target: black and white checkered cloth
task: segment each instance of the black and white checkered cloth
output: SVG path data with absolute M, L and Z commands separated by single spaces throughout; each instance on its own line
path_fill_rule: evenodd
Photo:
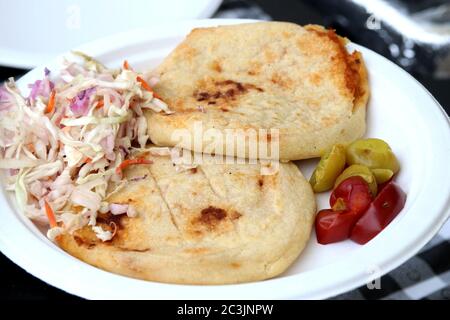
M 450 221 L 448 221 L 437 235 L 415 256 L 396 269 L 381 278 L 378 288 L 370 289 L 368 285 L 332 298 L 335 299 L 446 299 L 450 300 Z M 243 18 L 252 19 L 271 20 L 271 17 L 253 2 L 245 0 L 225 0 L 213 18 Z

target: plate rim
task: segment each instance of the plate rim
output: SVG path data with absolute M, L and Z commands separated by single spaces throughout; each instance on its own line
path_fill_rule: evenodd
M 143 282 L 146 288 L 139 291 L 131 298 L 144 299 L 149 298 L 149 291 L 154 290 L 160 292 L 150 297 L 163 299 L 173 296 L 173 291 L 177 292 L 176 298 L 180 299 L 187 292 L 191 298 L 234 299 L 240 294 L 247 293 L 243 297 L 255 299 L 271 297 L 276 299 L 291 298 L 313 299 L 326 298 L 355 288 L 367 282 L 357 277 L 342 280 L 340 284 L 334 283 L 334 289 L 329 286 L 326 292 L 312 292 L 308 295 L 298 293 L 298 287 L 293 280 L 300 277 L 305 278 L 308 273 L 316 272 L 316 270 L 311 270 L 298 274 L 257 282 L 230 285 L 200 286 L 169 284 L 164 284 L 129 278 L 104 271 L 91 266 L 65 253 L 55 245 L 51 243 L 48 253 L 51 258 L 56 260 L 61 259 L 62 255 L 70 258 L 65 262 L 70 265 L 69 261 L 76 260 L 77 269 L 94 275 L 102 281 L 115 277 L 118 285 L 133 284 L 134 287 L 142 287 Z M 115 293 L 105 293 L 98 289 L 93 290 L 89 284 L 81 286 L 75 281 L 69 281 L 60 275 L 49 274 L 46 268 L 38 267 L 24 256 L 25 252 L 13 251 L 18 243 L 10 243 L 4 236 L 3 232 L 0 232 L 0 250 L 10 259 L 30 273 L 51 285 L 81 297 L 96 299 L 108 297 L 112 299 L 127 298 Z M 387 273 L 404 262 L 420 250 L 438 231 L 448 218 L 450 214 L 450 195 L 446 196 L 432 227 L 428 228 L 425 235 L 418 240 L 413 246 L 410 242 L 409 248 L 403 248 L 403 253 L 388 263 L 384 262 L 383 274 Z M 449 121 L 444 110 L 429 92 L 413 77 L 390 61 L 369 49 L 356 45 L 352 46 L 386 63 L 409 81 L 413 80 L 415 85 L 419 84 L 434 110 L 436 106 L 449 127 Z M 222 24 L 250 22 L 255 20 L 226 19 L 206 19 L 185 21 L 178 23 L 176 29 L 182 30 L 182 26 L 215 25 Z M 131 31 L 93 41 L 79 47 L 78 49 L 87 48 L 108 39 L 119 37 L 139 31 L 131 30 Z M 319 269 L 327 269 L 331 264 L 336 271 L 344 270 L 348 262 L 344 261 L 340 263 L 332 263 Z M 272 288 L 279 287 L 283 289 L 282 293 L 273 291 L 269 294 L 261 292 L 268 286 Z M 26 229 L 31 223 L 28 219 L 20 216 L 21 227 Z M 31 247 L 38 247 L 38 243 L 31 232 L 27 231 L 27 238 L 33 237 L 36 243 L 32 243 Z M 27 73 L 26 77 L 35 74 L 44 68 L 39 67 Z M 156 29 L 161 26 L 152 26 L 141 30 Z M 450 130 L 448 126 L 446 134 L 450 136 Z M 253 297 L 249 296 L 249 292 L 255 293 Z M 2 187 L 2 198 L 5 190 Z M 0 231 L 5 230 L 0 225 Z M 44 243 L 48 247 L 50 243 Z

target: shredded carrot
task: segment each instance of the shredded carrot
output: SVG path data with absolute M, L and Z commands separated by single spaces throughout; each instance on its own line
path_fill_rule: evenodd
M 102 99 L 98 101 L 96 107 L 98 109 L 104 106 L 104 100 Z
M 123 69 L 128 70 L 130 70 L 130 68 L 129 64 L 127 60 L 124 60 L 123 65 Z
M 35 153 L 36 149 L 35 151 L 35 147 L 33 143 L 28 143 L 26 147 L 33 153 Z
M 52 209 L 46 200 L 44 200 L 45 209 L 47 217 L 48 217 L 49 223 L 51 228 L 57 227 L 57 224 L 56 219 L 54 213 Z
M 85 163 L 91 163 L 92 161 L 92 159 L 88 157 L 87 156 L 84 160 Z
M 136 80 L 141 83 L 141 86 L 146 90 L 153 93 L 154 92 L 152 88 L 150 86 L 144 79 L 139 76 L 137 76 Z
M 55 106 L 55 101 L 56 91 L 54 90 L 52 90 L 49 98 L 48 103 L 46 108 L 45 113 L 50 113 L 54 110 Z
M 162 100 L 162 98 L 155 92 L 154 91 L 146 81 L 139 76 L 137 76 L 136 80 L 141 83 L 142 88 L 143 88 L 148 91 L 152 93 L 154 97 L 159 99 Z
M 134 159 L 129 159 L 125 160 L 116 168 L 116 172 L 117 174 L 121 174 L 123 169 L 124 169 L 130 165 L 139 164 L 152 164 L 153 162 L 153 161 L 148 159 L 142 158 L 138 158 Z

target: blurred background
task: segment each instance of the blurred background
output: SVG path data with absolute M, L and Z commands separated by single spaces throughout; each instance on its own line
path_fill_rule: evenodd
M 0 82 L 12 76 L 18 78 L 36 65 L 43 64 L 59 53 L 64 52 L 80 44 L 103 36 L 155 23 L 202 18 L 243 18 L 286 21 L 302 24 L 313 23 L 336 29 L 338 33 L 385 56 L 415 77 L 429 90 L 450 115 L 450 0 L 222 0 L 136 0 L 130 1 L 108 0 L 18 0 L 12 1 L 0 0 L 0 27 L 3 31 L 0 40 Z M 368 292 L 363 287 L 336 298 L 363 299 L 392 298 L 436 299 L 450 299 L 450 228 L 447 222 L 447 231 L 443 231 L 416 256 L 383 278 L 383 290 Z M 23 271 L 0 253 L 0 297 L 13 298 L 42 299 L 49 298 L 72 299 L 76 298 L 47 285 Z

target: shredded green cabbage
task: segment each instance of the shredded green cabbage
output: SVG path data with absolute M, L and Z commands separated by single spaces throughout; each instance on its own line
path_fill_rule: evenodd
M 145 148 L 149 138 L 147 134 L 147 122 L 142 110 L 149 109 L 158 112 L 172 113 L 167 104 L 153 95 L 153 91 L 142 85 L 143 75 L 132 70 L 124 69 L 110 69 L 95 59 L 81 52 L 73 52 L 74 58 L 82 58 L 82 63 L 65 60 L 62 68 L 56 76 L 47 69 L 43 80 L 35 82 L 32 86 L 32 96 L 26 97 L 19 91 L 13 79 L 5 83 L 1 93 L 6 99 L 0 100 L 0 168 L 6 171 L 6 189 L 14 191 L 18 206 L 27 216 L 40 222 L 48 222 L 47 213 L 43 203 L 48 202 L 59 225 L 49 230 L 47 234 L 52 240 L 64 232 L 72 232 L 87 225 L 91 226 L 98 238 L 104 241 L 110 240 L 114 236 L 115 230 L 105 230 L 95 224 L 98 213 L 106 213 L 112 207 L 116 213 L 125 211 L 124 206 L 117 212 L 118 204 L 108 204 L 108 196 L 124 187 L 121 175 L 116 174 L 116 169 L 133 150 L 132 144 Z M 131 217 L 136 215 L 136 210 L 131 206 L 126 206 L 127 214 Z M 54 96 L 54 104 L 50 105 L 51 96 Z M 75 213 L 73 207 L 78 207 Z

